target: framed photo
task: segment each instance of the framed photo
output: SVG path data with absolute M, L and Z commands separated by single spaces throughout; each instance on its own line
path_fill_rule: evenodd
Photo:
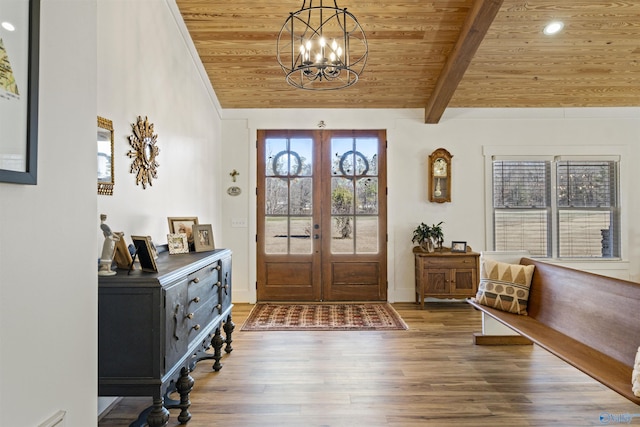
M 181 254 L 189 252 L 189 246 L 186 233 L 176 233 L 174 234 L 168 234 L 167 237 L 168 249 L 170 254 Z
M 149 236 L 147 236 L 151 249 L 151 253 L 154 259 L 157 260 L 158 258 L 158 251 L 156 246 L 153 242 L 151 237 Z
M 194 225 L 193 228 L 194 243 L 196 252 L 210 251 L 215 249 L 214 246 L 214 241 L 211 224 L 205 224 L 201 225 Z
M 2 14 L 3 28 L 9 27 L 13 29 L 0 32 L 0 182 L 36 185 L 37 180 L 38 110 L 39 43 L 40 18 L 40 0 L 2 2 Z
M 131 255 L 129 251 L 123 235 L 116 243 L 114 257 L 117 267 L 121 269 L 128 269 L 132 266 L 133 260 Z
M 452 241 L 451 246 L 451 252 L 466 252 L 467 247 L 467 243 L 463 241 Z
M 156 262 L 154 256 L 154 251 L 152 242 L 150 236 L 130 236 L 136 249 L 135 257 L 136 255 L 139 260 L 142 271 L 153 272 L 157 272 L 157 267 Z
M 192 227 L 198 224 L 198 217 L 168 217 L 169 233 L 172 234 L 176 234 L 183 233 L 187 235 L 187 239 L 190 245 L 193 243 L 193 234 Z

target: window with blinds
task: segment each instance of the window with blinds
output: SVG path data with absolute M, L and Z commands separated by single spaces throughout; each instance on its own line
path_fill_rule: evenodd
M 556 162 L 556 192 L 558 211 L 558 257 L 619 257 L 619 218 L 617 206 L 617 163 L 613 161 L 561 161 Z
M 527 249 L 531 255 L 545 257 L 549 252 L 549 239 L 551 211 L 550 194 L 550 161 L 493 161 L 493 168 L 494 240 L 495 251 L 507 251 Z
M 494 251 L 528 250 L 532 256 L 540 257 L 591 258 L 619 257 L 620 248 L 619 214 L 617 204 L 617 162 L 613 161 L 555 160 L 493 160 L 493 195 Z

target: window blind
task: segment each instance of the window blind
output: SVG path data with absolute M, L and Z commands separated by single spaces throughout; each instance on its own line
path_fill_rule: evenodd
M 498 251 L 527 250 L 534 256 L 547 256 L 549 251 L 550 183 L 550 161 L 514 161 L 502 160 L 493 162 L 494 241 L 494 248 Z
M 493 171 L 494 250 L 502 251 L 526 249 L 534 256 L 549 257 L 554 255 L 551 249 L 555 248 L 558 257 L 620 257 L 620 234 L 619 213 L 617 196 L 618 174 L 618 162 L 610 160 L 566 160 L 558 159 L 553 162 L 549 160 L 493 160 Z M 555 176 L 555 186 L 551 185 Z
M 556 192 L 558 211 L 558 256 L 563 257 L 619 257 L 619 223 L 617 205 L 617 162 L 611 161 L 567 161 L 559 160 L 556 165 L 557 170 L 556 177 Z

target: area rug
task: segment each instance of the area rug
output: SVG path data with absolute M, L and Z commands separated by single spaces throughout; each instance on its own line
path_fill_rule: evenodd
M 241 329 L 243 331 L 256 331 L 343 330 L 403 330 L 409 329 L 400 316 L 390 304 L 386 303 L 315 304 L 281 304 L 266 303 L 255 305 Z

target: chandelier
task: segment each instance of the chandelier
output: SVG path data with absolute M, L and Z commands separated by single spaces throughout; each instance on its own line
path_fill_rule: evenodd
M 277 60 L 285 73 L 287 82 L 294 87 L 309 90 L 332 90 L 344 88 L 356 83 L 365 66 L 368 53 L 367 41 L 363 30 L 354 15 L 344 9 L 339 8 L 335 0 L 332 6 L 324 6 L 322 0 L 314 6 L 312 0 L 303 0 L 302 8 L 296 12 L 291 12 L 280 31 L 277 41 Z

